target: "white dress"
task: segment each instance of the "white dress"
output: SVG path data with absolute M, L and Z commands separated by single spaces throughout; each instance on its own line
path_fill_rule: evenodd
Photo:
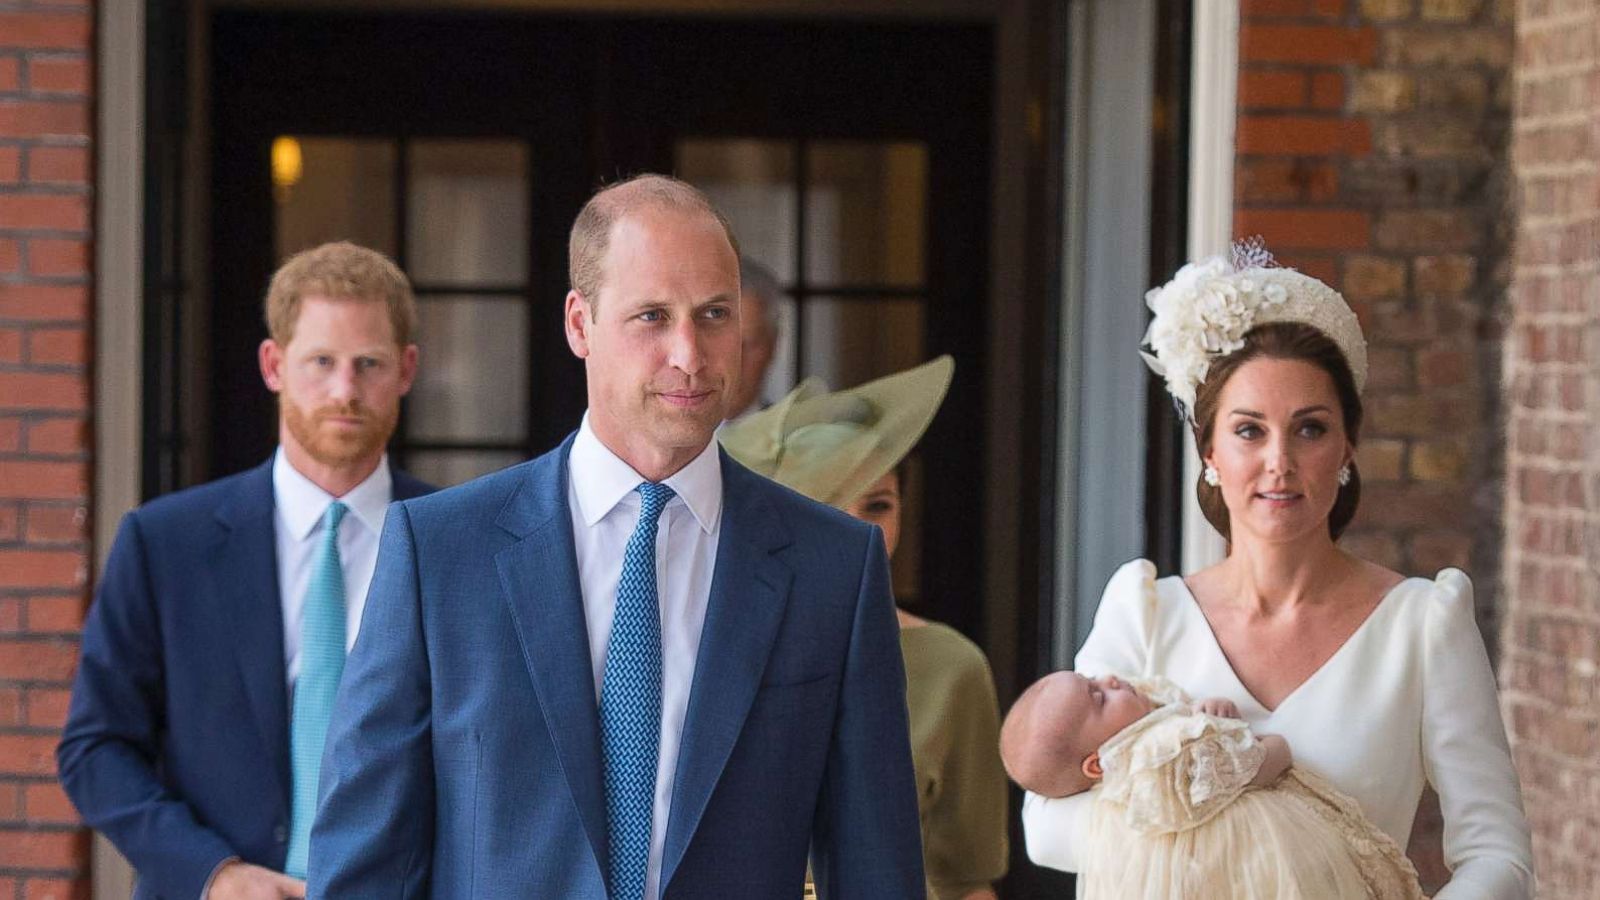
M 1386 595 L 1362 625 L 1328 661 L 1270 712 L 1249 693 L 1234 673 L 1197 604 L 1180 577 L 1156 579 L 1153 564 L 1139 559 L 1120 568 L 1106 588 L 1091 633 L 1074 666 L 1089 677 L 1108 673 L 1167 678 L 1192 696 L 1230 698 L 1256 734 L 1280 734 L 1288 740 L 1297 766 L 1321 776 L 1358 802 L 1369 819 L 1404 848 L 1424 785 L 1431 783 L 1440 798 L 1444 822 L 1444 855 L 1453 877 L 1436 900 L 1526 900 L 1533 892 L 1530 839 L 1497 700 L 1495 683 L 1474 617 L 1471 581 L 1460 570 L 1446 569 L 1433 580 L 1409 578 Z M 1093 792 L 1057 800 L 1028 795 L 1022 812 L 1029 856 L 1036 864 L 1077 872 L 1077 849 L 1086 844 Z

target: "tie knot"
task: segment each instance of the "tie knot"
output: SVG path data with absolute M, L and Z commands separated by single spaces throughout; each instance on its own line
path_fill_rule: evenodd
M 642 503 L 641 514 L 641 521 L 657 519 L 667 504 L 675 495 L 675 491 L 663 483 L 642 482 L 636 489 L 640 495 Z
M 329 533 L 336 533 L 343 518 L 349 510 L 348 506 L 338 500 L 334 500 L 327 507 L 323 520 L 325 526 Z

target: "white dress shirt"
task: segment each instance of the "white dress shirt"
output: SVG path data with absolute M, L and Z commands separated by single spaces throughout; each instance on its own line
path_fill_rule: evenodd
M 714 439 L 693 461 L 663 482 L 677 495 L 665 506 L 659 521 L 656 551 L 662 646 L 662 702 L 659 751 L 645 897 L 659 897 L 663 849 L 680 743 L 708 603 L 720 532 L 722 484 L 718 445 Z M 634 489 L 645 479 L 604 445 L 593 432 L 586 413 L 570 452 L 568 495 L 597 702 L 600 695 L 625 548 L 637 524 L 642 501 Z
M 335 498 L 297 471 L 280 448 L 275 455 L 272 472 L 275 501 L 275 529 L 279 588 L 284 620 L 284 644 L 287 684 L 291 698 L 300 667 L 300 641 L 305 599 L 316 551 L 322 539 L 324 517 L 329 505 L 337 498 L 350 509 L 340 524 L 338 544 L 344 579 L 346 607 L 346 650 L 355 642 L 377 558 L 379 539 L 392 493 L 392 479 L 386 455 L 369 477 L 342 497 Z

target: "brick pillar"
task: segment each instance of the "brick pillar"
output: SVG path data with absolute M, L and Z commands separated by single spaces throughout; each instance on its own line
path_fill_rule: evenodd
M 1499 376 L 1505 263 L 1510 237 L 1505 226 L 1513 3 L 1508 0 L 1242 0 L 1235 226 L 1238 236 L 1261 233 L 1283 262 L 1339 286 L 1361 318 L 1371 347 L 1365 426 L 1358 463 L 1365 483 L 1361 512 L 1343 544 L 1355 553 L 1405 573 L 1431 576 L 1446 565 L 1464 568 L 1473 576 L 1485 632 L 1493 635 L 1502 548 Z M 1429 796 L 1419 817 L 1411 852 L 1427 884 L 1447 878 L 1440 855 L 1437 805 Z
M 88 836 L 55 780 L 54 747 L 65 716 L 91 562 L 88 525 L 90 457 L 89 408 L 91 162 L 93 9 L 78 0 L 45 4 L 0 0 L 0 899 L 87 897 Z
M 1524 0 L 1518 9 L 1513 168 L 1520 195 L 1505 371 L 1507 418 L 1506 563 L 1508 603 L 1502 638 L 1504 703 L 1534 835 L 1535 863 L 1544 897 L 1593 897 L 1600 874 L 1594 834 L 1600 819 L 1600 567 L 1600 147 L 1596 143 L 1600 74 L 1600 0 L 1555 3 Z

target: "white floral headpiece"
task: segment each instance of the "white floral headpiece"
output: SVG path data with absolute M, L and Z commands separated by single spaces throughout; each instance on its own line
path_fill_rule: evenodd
M 1366 343 L 1355 314 L 1339 293 L 1315 278 L 1288 268 L 1277 267 L 1259 237 L 1235 243 L 1229 257 L 1218 256 L 1183 266 L 1169 283 L 1146 293 L 1146 304 L 1155 315 L 1142 343 L 1150 349 L 1140 354 L 1153 371 L 1165 378 L 1167 387 L 1186 418 L 1192 420 L 1197 391 L 1214 361 L 1244 347 L 1244 336 L 1254 327 L 1273 322 L 1300 322 L 1318 329 L 1340 348 L 1349 367 L 1358 393 L 1363 390 L 1367 377 Z

